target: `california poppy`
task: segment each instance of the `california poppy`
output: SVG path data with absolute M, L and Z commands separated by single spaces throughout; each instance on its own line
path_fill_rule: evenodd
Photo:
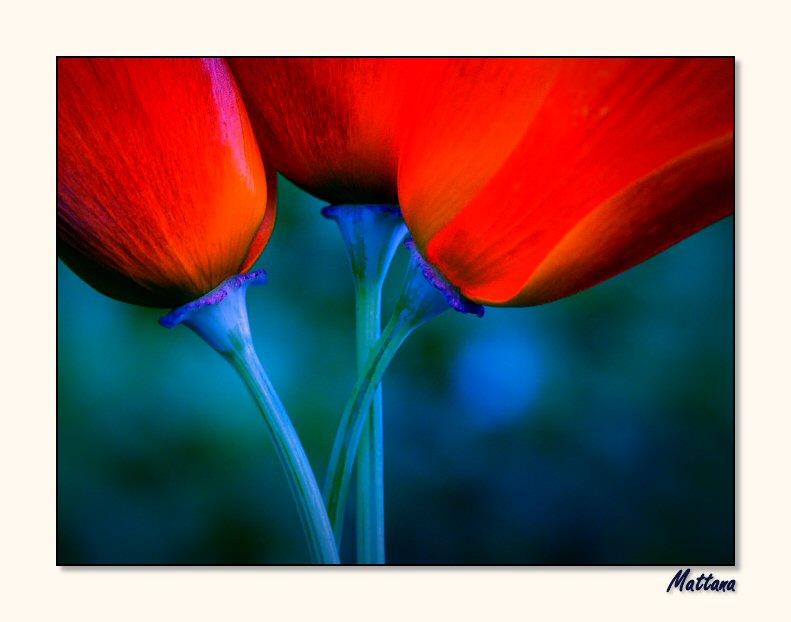
M 247 272 L 263 250 L 273 229 L 275 210 L 275 188 L 264 167 L 242 99 L 224 59 L 92 59 L 58 60 L 58 253 L 84 279 L 103 293 L 123 301 L 152 306 L 179 306 L 159 321 L 170 329 L 182 323 L 204 339 L 238 371 L 261 410 L 292 491 L 314 562 L 338 563 L 338 553 L 318 486 L 298 437 L 254 350 L 245 302 L 247 287 L 266 282 L 264 270 Z
M 229 63 L 245 99 L 259 144 L 267 162 L 309 192 L 330 203 L 397 203 L 398 129 L 403 114 L 404 96 L 419 85 L 425 62 L 413 59 L 391 59 L 229 58 Z
M 243 102 L 224 59 L 114 59 L 60 58 L 57 64 L 58 131 L 57 198 L 58 252 L 62 259 L 93 287 L 116 299 L 148 306 L 173 307 L 202 296 L 233 274 L 249 270 L 271 235 L 275 212 L 275 186 L 267 177 Z
M 397 201 L 419 250 L 463 295 L 481 304 L 517 306 L 539 304 L 581 291 L 640 262 L 734 211 L 734 80 L 732 59 L 715 58 L 665 59 L 605 59 L 238 59 L 230 62 L 245 96 L 259 142 L 282 173 L 320 198 L 336 203 Z

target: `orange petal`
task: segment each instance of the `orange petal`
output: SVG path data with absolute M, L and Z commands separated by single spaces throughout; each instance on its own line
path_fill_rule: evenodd
M 272 235 L 277 211 L 277 175 L 273 167 L 268 166 L 265 168 L 266 180 L 267 201 L 263 219 L 254 238 L 251 243 L 245 258 L 238 270 L 241 273 L 249 271 L 255 263 L 263 251 Z
M 430 60 L 413 59 L 238 58 L 228 60 L 244 97 L 265 160 L 290 179 L 314 195 L 332 203 L 394 203 L 397 198 L 397 129 L 404 99 Z
M 430 259 L 467 297 L 490 304 L 536 304 L 547 300 L 529 286 L 530 279 L 557 246 L 588 216 L 609 202 L 623 205 L 605 209 L 602 214 L 669 230 L 651 233 L 648 237 L 665 246 L 697 230 L 672 221 L 684 207 L 683 222 L 696 223 L 697 229 L 710 223 L 711 213 L 725 215 L 733 210 L 733 203 L 722 190 L 716 193 L 725 204 L 714 206 L 712 202 L 691 203 L 684 197 L 710 192 L 693 184 L 732 183 L 734 169 L 715 158 L 720 170 L 703 172 L 692 163 L 678 171 L 673 166 L 714 141 L 725 140 L 733 133 L 733 61 L 729 59 L 567 59 L 531 124 L 510 156 L 474 197 L 456 211 L 451 220 L 431 237 L 418 225 L 412 229 Z M 662 249 L 649 247 L 646 253 L 623 251 L 627 247 L 644 244 L 637 238 L 627 245 L 620 233 L 612 238 L 621 250 L 613 250 L 611 268 L 605 258 L 582 255 L 583 249 L 603 253 L 601 246 L 575 243 L 574 261 L 599 265 L 588 277 L 601 280 Z M 645 183 L 652 175 L 694 185 L 671 193 L 659 182 L 643 186 L 643 191 L 626 192 L 632 185 Z M 401 201 L 407 223 L 432 209 L 444 209 L 437 200 L 430 205 Z M 663 189 L 666 202 L 639 200 L 646 188 Z M 568 279 L 575 292 L 599 281 Z M 619 222 L 608 222 L 598 227 L 618 229 Z M 641 217 L 629 210 L 649 210 Z M 710 161 L 704 157 L 699 166 L 709 166 Z M 668 166 L 668 177 L 660 174 Z M 634 230 L 635 237 L 646 232 Z
M 712 142 L 682 157 L 627 188 L 586 216 L 548 254 L 516 296 L 508 301 L 509 305 L 523 306 L 539 304 L 571 295 L 613 276 L 647 259 L 705 227 L 731 214 L 735 200 L 733 135 Z
M 401 128 L 399 175 L 399 195 L 407 225 L 421 248 L 458 213 L 504 164 L 532 123 L 553 83 L 559 64 L 557 59 L 489 59 L 439 59 L 424 72 L 420 88 L 414 91 L 408 99 Z
M 233 274 L 247 261 L 256 235 L 267 236 L 273 221 L 267 214 L 267 189 L 263 164 L 240 96 L 225 62 L 219 59 L 81 59 L 58 60 L 58 249 L 65 261 L 93 286 L 118 299 L 154 306 L 176 306 L 208 291 Z

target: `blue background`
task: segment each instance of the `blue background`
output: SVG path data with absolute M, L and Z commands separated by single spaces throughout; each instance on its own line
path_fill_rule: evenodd
M 420 329 L 407 341 L 385 377 L 387 556 L 392 564 L 612 564 L 725 565 L 734 563 L 734 232 L 731 217 L 612 280 L 567 299 L 531 309 L 488 309 L 484 319 L 448 312 Z M 278 564 L 310 561 L 291 497 L 256 407 L 230 366 L 184 326 L 168 331 L 156 323 L 162 312 L 116 302 L 95 292 L 58 261 L 58 564 Z M 282 181 L 276 232 L 256 266 L 266 268 L 271 283 L 248 294 L 251 325 L 259 354 L 292 417 L 321 484 L 339 417 L 354 380 L 353 282 L 337 226 L 318 215 L 322 203 Z M 385 321 L 399 290 L 407 251 L 400 249 L 385 287 Z M 346 561 L 353 561 L 353 508 L 341 551 Z

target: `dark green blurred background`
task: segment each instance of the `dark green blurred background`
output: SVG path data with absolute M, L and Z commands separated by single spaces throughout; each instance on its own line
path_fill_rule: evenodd
M 387 556 L 395 564 L 655 564 L 712 566 L 734 564 L 734 223 L 731 217 L 624 274 L 579 295 L 538 308 L 489 309 L 482 320 L 449 312 L 422 328 L 408 340 L 385 377 Z M 309 562 L 294 504 L 255 405 L 231 367 L 187 328 L 163 329 L 156 323 L 161 312 L 119 303 L 98 294 L 58 262 L 58 564 L 276 564 Z M 248 293 L 251 324 L 259 354 L 292 417 L 321 484 L 338 420 L 354 379 L 353 284 L 337 226 L 319 216 L 320 202 L 282 181 L 277 227 L 257 266 L 267 269 L 271 284 Z M 400 249 L 386 285 L 385 320 L 399 289 L 407 252 Z M 354 511 L 351 507 L 342 555 L 352 562 Z

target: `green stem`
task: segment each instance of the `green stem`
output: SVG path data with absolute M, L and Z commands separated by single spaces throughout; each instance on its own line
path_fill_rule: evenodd
M 364 425 L 358 453 L 357 472 L 357 559 L 360 564 L 385 564 L 384 469 L 383 424 L 382 393 L 381 384 L 376 384 L 368 417 Z M 380 336 L 381 296 L 381 282 L 371 288 L 359 282 L 356 289 L 357 345 L 357 373 L 362 373 L 366 362 Z
M 356 354 L 358 375 L 363 372 L 366 361 L 380 335 L 381 295 L 383 282 L 398 244 L 406 233 L 406 228 L 397 205 L 337 205 L 324 208 L 323 215 L 336 221 L 347 249 L 354 277 L 356 304 Z M 373 398 L 362 434 L 357 465 L 357 562 L 365 564 L 385 564 L 384 463 L 383 422 L 381 387 L 378 383 L 374 387 Z
M 401 345 L 413 328 L 407 322 L 394 317 L 384 330 L 354 388 L 350 399 L 344 411 L 332 451 L 325 487 L 325 496 L 328 514 L 334 530 L 336 541 L 340 542 L 344 513 L 352 469 L 364 426 L 367 420 L 370 406 L 384 373 Z
M 283 468 L 298 511 L 313 563 L 336 564 L 340 561 L 321 493 L 307 457 L 297 434 L 284 408 L 254 350 L 250 345 L 241 351 L 228 353 L 225 357 L 237 371 L 246 384 L 262 413 L 279 459 Z
M 267 281 L 263 270 L 229 278 L 217 288 L 200 299 L 177 309 L 161 319 L 160 323 L 169 328 L 183 323 L 199 335 L 231 364 L 244 381 L 260 409 L 288 481 L 304 529 L 313 563 L 339 564 L 339 557 L 332 530 L 315 477 L 297 434 L 254 349 L 250 332 L 246 304 L 246 289 L 250 284 L 261 285 Z
M 384 374 L 396 353 L 409 334 L 424 323 L 452 307 L 461 312 L 483 315 L 483 308 L 468 301 L 460 296 L 453 287 L 421 257 L 412 240 L 408 239 L 406 243 L 413 253 L 407 271 L 402 292 L 393 315 L 371 353 L 347 403 L 333 447 L 324 488 L 328 514 L 337 540 L 339 543 L 346 500 L 356 453 L 373 398 Z

